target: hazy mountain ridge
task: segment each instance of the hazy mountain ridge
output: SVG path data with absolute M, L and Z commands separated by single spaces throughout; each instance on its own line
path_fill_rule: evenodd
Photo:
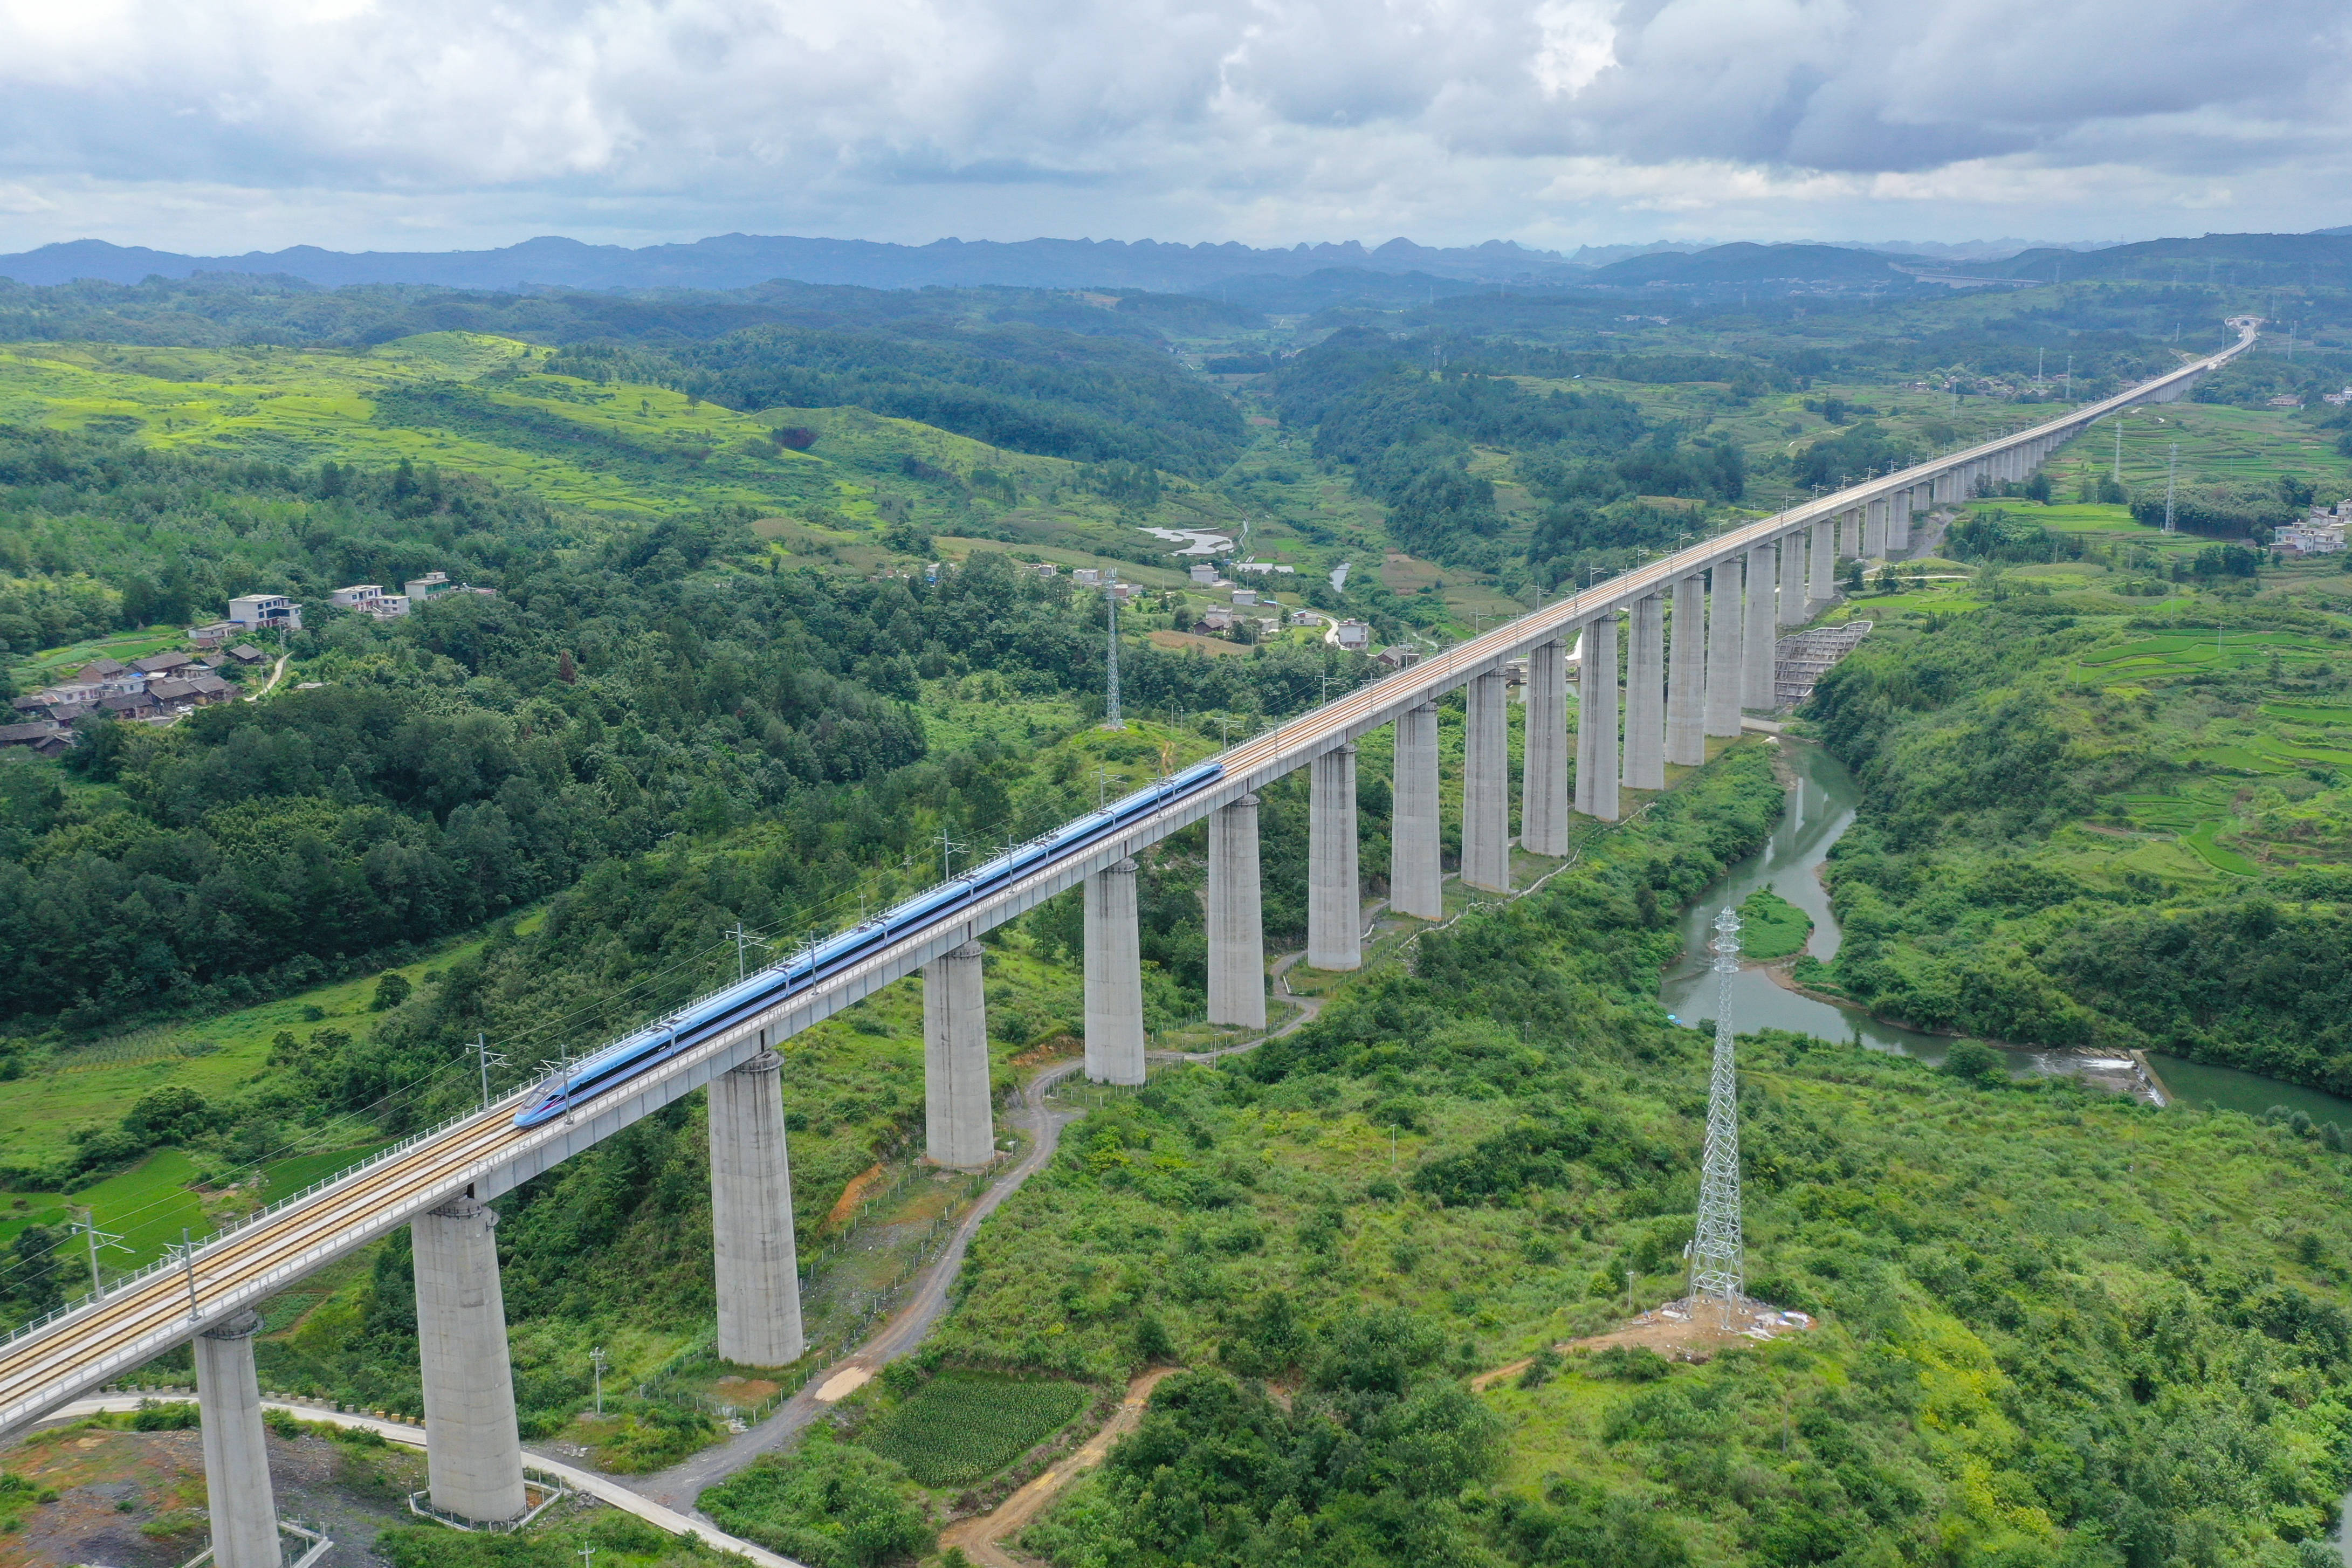
M 683 243 L 632 248 L 550 236 L 492 250 L 347 253 L 308 245 L 232 256 L 200 256 L 83 238 L 0 257 L 0 277 L 35 287 L 95 280 L 127 284 L 213 273 L 282 276 L 323 287 L 407 283 L 465 289 L 738 289 L 779 279 L 889 289 L 981 286 L 1131 289 L 1187 292 L 1267 278 L 1300 278 L 1338 268 L 1470 282 L 1562 283 L 1586 280 L 1613 265 L 1661 256 L 1710 254 L 1727 247 L 1707 240 L 1579 247 L 1572 255 L 1496 240 L 1471 247 L 1425 247 L 1401 237 L 1370 247 L 1355 240 L 1261 248 L 1239 244 L 1039 238 L 1018 242 L 939 240 L 919 247 L 864 240 L 730 234 Z M 2042 242 L 1990 241 L 1954 246 L 1904 242 L 1756 247 L 1751 249 L 2000 258 Z

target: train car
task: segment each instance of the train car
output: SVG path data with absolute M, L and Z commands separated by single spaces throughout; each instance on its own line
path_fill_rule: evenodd
M 1132 794 L 899 903 L 880 915 L 715 994 L 590 1056 L 542 1088 L 513 1119 L 517 1126 L 535 1126 L 614 1089 L 751 1013 L 823 979 L 894 939 L 919 930 L 1042 866 L 1071 854 L 1213 784 L 1224 773 L 1221 763 L 1204 763 Z

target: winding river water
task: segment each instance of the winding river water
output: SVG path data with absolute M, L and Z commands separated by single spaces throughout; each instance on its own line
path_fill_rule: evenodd
M 1662 978 L 1662 997 L 1670 1013 L 1687 1022 L 1714 1016 L 1717 987 L 1704 948 L 1715 912 L 1766 885 L 1812 918 L 1814 928 L 1809 952 L 1825 962 L 1834 957 L 1842 936 L 1817 871 L 1832 846 L 1853 823 L 1860 789 L 1844 765 L 1819 745 L 1783 740 L 1783 754 L 1799 782 L 1765 847 L 1733 867 L 1684 913 L 1684 953 Z M 1780 1027 L 1940 1063 L 1950 1039 L 1890 1025 L 1855 1008 L 1789 991 L 1760 968 L 1747 968 L 1732 982 L 1733 1014 L 1740 1028 Z M 2259 1113 L 2280 1104 L 2352 1128 L 2352 1100 L 2252 1073 L 2150 1053 L 2150 1059 L 2178 1102 Z M 2009 1047 L 2003 1052 L 2014 1076 L 2068 1070 L 2073 1058 L 2058 1053 Z

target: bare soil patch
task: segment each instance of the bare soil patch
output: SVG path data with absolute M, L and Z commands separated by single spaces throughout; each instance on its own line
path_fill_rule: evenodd
M 1704 1363 L 1727 1349 L 1743 1347 L 1806 1332 L 1819 1325 L 1811 1317 L 1747 1300 L 1735 1306 L 1727 1325 L 1713 1302 L 1695 1303 L 1686 1299 L 1653 1308 L 1605 1332 L 1555 1344 L 1554 1351 L 1565 1356 L 1587 1355 L 1612 1348 L 1647 1350 L 1670 1362 Z M 1528 1369 L 1533 1358 L 1527 1358 L 1473 1377 L 1472 1389 L 1481 1392 Z

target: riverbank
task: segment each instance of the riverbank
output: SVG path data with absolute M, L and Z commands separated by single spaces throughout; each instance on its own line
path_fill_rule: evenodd
M 1813 924 L 1805 952 L 1785 960 L 1745 963 L 1731 986 L 1731 1013 L 1740 1031 L 1776 1027 L 1939 1065 L 1956 1040 L 1973 1037 L 1996 1051 L 2013 1078 L 2064 1076 L 2154 1105 L 2185 1104 L 2261 1113 L 2274 1105 L 2352 1128 L 2352 1101 L 2254 1073 L 2160 1055 L 2042 1047 L 1917 1026 L 1877 1015 L 1844 996 L 1805 985 L 1793 972 L 1803 956 L 1830 963 L 1841 948 L 1843 934 L 1819 873 L 1832 847 L 1854 823 L 1861 789 L 1841 762 L 1817 744 L 1782 733 L 1772 736 L 1773 767 L 1786 792 L 1782 816 L 1764 847 L 1703 891 L 1681 917 L 1683 952 L 1661 974 L 1660 996 L 1672 1016 L 1687 1024 L 1712 1017 L 1718 1009 L 1717 981 L 1706 946 L 1715 912 L 1766 888 L 1803 911 Z

